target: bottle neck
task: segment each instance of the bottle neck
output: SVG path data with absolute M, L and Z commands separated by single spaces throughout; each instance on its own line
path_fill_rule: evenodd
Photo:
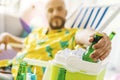
M 115 32 L 111 32 L 111 35 L 110 33 L 109 37 L 111 41 L 114 37 L 116 33 Z

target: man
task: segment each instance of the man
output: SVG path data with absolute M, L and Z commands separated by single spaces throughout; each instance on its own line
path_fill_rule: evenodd
M 28 58 L 41 60 L 45 60 L 47 61 L 53 59 L 54 56 L 56 52 L 62 49 L 68 48 L 73 49 L 74 49 L 77 44 L 81 46 L 82 45 L 88 45 L 93 41 L 93 37 L 92 37 L 95 32 L 91 29 L 80 30 L 76 29 L 66 29 L 64 25 L 65 23 L 65 18 L 67 14 L 67 12 L 65 8 L 65 4 L 63 0 L 49 0 L 47 4 L 46 5 L 46 14 L 48 19 L 49 25 L 49 27 L 44 29 L 37 29 L 35 30 L 23 41 L 23 39 L 20 39 L 14 36 L 7 33 L 2 35 L 1 35 L 0 39 L 1 37 L 0 43 L 4 43 L 6 46 L 9 43 L 14 43 L 23 44 L 24 41 L 24 43 L 25 47 L 22 50 L 18 55 L 22 54 L 22 53 L 26 54 L 24 56 L 24 58 Z M 94 51 L 90 57 L 94 59 L 95 61 L 99 59 L 102 60 L 103 60 L 109 55 L 111 48 L 111 43 L 109 38 L 105 33 L 103 37 L 103 38 L 96 44 L 93 46 L 95 50 Z M 42 69 L 44 68 L 38 68 L 37 72 L 38 80 L 41 80 L 42 78 L 42 73 L 43 75 Z M 78 31 L 77 33 L 75 32 Z M 82 37 L 84 36 L 85 38 Z M 76 34 L 76 38 L 75 36 Z

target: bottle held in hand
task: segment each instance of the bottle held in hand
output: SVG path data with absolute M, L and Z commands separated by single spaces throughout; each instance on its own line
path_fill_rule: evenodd
M 93 48 L 92 48 L 94 44 L 95 44 L 102 38 L 103 34 L 97 33 L 96 33 L 94 37 L 94 40 L 90 46 L 89 46 L 87 51 L 83 54 L 82 59 L 89 62 L 94 62 L 95 63 L 99 61 L 94 61 L 90 56 L 94 50 Z M 114 37 L 116 33 L 115 32 L 111 32 L 111 35 L 110 33 L 109 37 L 111 41 Z
M 19 67 L 18 74 L 16 80 L 26 80 L 27 67 L 27 63 L 23 61 L 24 62 L 21 62 Z
M 88 47 L 87 51 L 83 54 L 82 59 L 89 62 L 94 62 L 95 64 L 95 62 L 90 56 L 93 51 L 94 51 L 93 47 L 94 43 L 95 45 L 103 36 L 104 35 L 97 32 L 94 37 L 94 39 L 90 46 Z M 97 61 L 96 60 L 96 62 L 97 62 Z

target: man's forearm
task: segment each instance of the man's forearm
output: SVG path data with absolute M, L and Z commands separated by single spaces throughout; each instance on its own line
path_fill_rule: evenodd
M 17 37 L 8 33 L 2 33 L 0 36 L 0 45 L 3 44 L 5 45 L 5 51 L 7 49 L 7 45 L 9 45 L 14 48 L 22 49 L 23 47 L 23 41 L 24 39 Z
M 9 41 L 7 42 L 11 43 L 22 44 L 23 44 L 24 39 L 19 37 L 14 36 L 10 34 L 9 33 L 9 38 L 8 36 Z

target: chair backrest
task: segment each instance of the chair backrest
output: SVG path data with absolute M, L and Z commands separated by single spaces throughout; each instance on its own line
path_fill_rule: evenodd
M 70 17 L 68 17 L 66 25 L 67 27 L 76 28 L 85 28 L 90 27 L 96 30 L 100 30 L 100 31 L 104 30 L 105 26 L 106 28 L 107 26 L 115 17 L 120 11 L 120 7 L 115 5 L 111 5 L 107 6 L 89 6 L 85 7 L 87 6 L 82 6 L 75 11 Z
M 67 19 L 65 26 L 68 28 L 68 27 L 71 28 L 86 28 L 90 27 L 96 30 L 103 31 L 110 23 L 117 15 L 120 11 L 120 7 L 117 5 L 111 5 L 107 6 L 82 6 L 76 9 L 72 14 L 73 15 L 70 15 Z M 26 32 L 29 33 L 31 32 L 31 29 L 29 25 L 22 20 L 20 19 L 21 22 Z

